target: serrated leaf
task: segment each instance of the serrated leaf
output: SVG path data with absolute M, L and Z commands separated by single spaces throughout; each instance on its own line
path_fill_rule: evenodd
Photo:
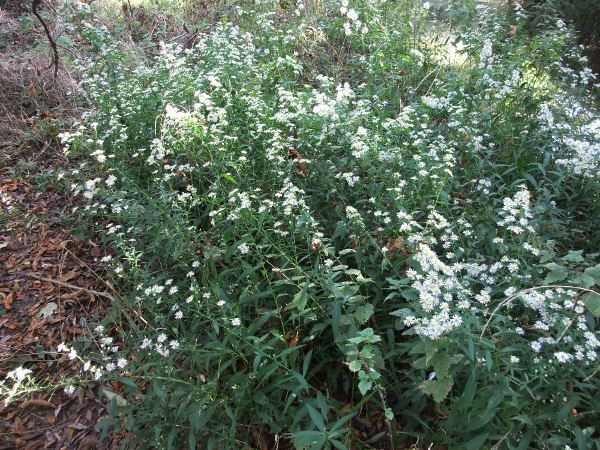
M 596 285 L 600 285 L 600 264 L 597 265 L 584 270 L 585 275 L 589 276 L 593 278 Z
M 48 302 L 37 314 L 37 318 L 41 320 L 43 320 L 49 317 L 55 312 L 58 307 L 57 303 L 52 302 Z
M 569 273 L 567 268 L 555 263 L 550 263 L 545 265 L 550 271 L 546 276 L 544 282 L 546 284 L 563 281 L 567 278 Z
M 561 260 L 569 262 L 577 263 L 585 261 L 584 260 L 583 256 L 583 252 L 582 250 L 576 251 L 570 250 L 567 255 L 563 256 Z
M 361 380 L 358 385 L 359 391 L 360 391 L 362 395 L 364 395 L 371 389 L 373 384 L 370 381 L 366 380 Z
M 374 313 L 374 309 L 373 305 L 369 304 L 365 304 L 358 307 L 354 313 L 354 316 L 357 322 L 362 325 L 367 322 Z
M 451 364 L 451 359 L 446 352 L 438 352 L 430 359 L 429 364 L 433 367 L 435 371 L 438 375 L 438 377 L 443 377 L 447 374 Z
M 588 292 L 581 296 L 581 299 L 585 304 L 587 308 L 590 312 L 592 314 L 596 317 L 600 317 L 600 294 Z
M 354 276 L 358 276 L 362 275 L 362 272 L 360 270 L 356 269 L 349 269 L 344 272 L 348 275 Z
M 587 275 L 583 273 L 579 273 L 572 277 L 570 281 L 575 285 L 583 287 L 588 288 L 594 285 L 594 279 L 590 276 Z
M 432 396 L 435 402 L 439 403 L 443 401 L 449 393 L 453 385 L 453 379 L 448 376 L 433 380 L 429 380 L 425 381 L 418 386 L 426 394 Z
M 353 361 L 349 363 L 349 370 L 353 372 L 358 372 L 361 368 L 361 364 L 359 360 L 353 360 Z

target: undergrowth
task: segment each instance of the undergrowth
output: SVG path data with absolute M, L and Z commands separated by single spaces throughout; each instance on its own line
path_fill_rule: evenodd
M 81 124 L 62 134 L 65 152 L 82 164 L 71 176 L 73 191 L 86 199 L 78 211 L 95 222 L 113 256 L 106 259 L 121 282 L 114 309 L 89 342 L 64 344 L 59 350 L 82 362 L 82 376 L 67 388 L 71 392 L 89 380 L 119 381 L 120 391 L 110 393 L 110 418 L 100 425 L 107 432 L 123 427 L 130 432 L 127 445 L 148 448 L 243 448 L 265 434 L 271 442 L 290 441 L 297 448 L 365 448 L 407 445 L 449 444 L 452 448 L 600 448 L 597 401 L 600 295 L 598 171 L 600 162 L 600 117 L 591 102 L 599 87 L 565 23 L 548 15 L 532 24 L 519 4 L 511 11 L 456 5 L 473 20 L 463 27 L 449 14 L 453 27 L 429 20 L 429 9 L 419 2 L 341 1 L 316 2 L 234 2 L 205 17 L 208 25 L 188 48 L 163 42 L 154 56 L 135 54 L 96 19 L 93 9 L 68 1 L 62 5 L 65 19 L 88 45 L 89 56 L 77 61 L 89 109 Z M 386 424 L 380 435 L 364 436 L 354 431 L 356 418 L 378 418 Z M 459 62 L 448 59 L 449 47 Z

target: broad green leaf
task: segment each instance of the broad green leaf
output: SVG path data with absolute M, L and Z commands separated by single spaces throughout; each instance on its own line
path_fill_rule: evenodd
M 367 322 L 374 313 L 374 309 L 373 305 L 369 304 L 365 304 L 358 307 L 354 313 L 354 316 L 357 322 L 362 325 Z
M 432 396 L 435 402 L 439 403 L 443 401 L 449 393 L 453 385 L 453 380 L 451 376 L 447 376 L 436 380 L 429 380 L 425 381 L 418 386 L 426 394 Z
M 373 384 L 372 382 L 365 379 L 366 380 L 361 380 L 358 385 L 359 391 L 360 391 L 362 395 L 364 395 L 371 389 Z
M 577 263 L 585 261 L 584 260 L 583 255 L 583 251 L 581 250 L 576 251 L 570 250 L 567 255 L 561 258 L 561 260 L 569 262 Z
M 349 363 L 349 367 L 350 371 L 354 372 L 358 372 L 361 368 L 361 362 L 358 360 L 354 360 Z
M 583 301 L 590 312 L 592 314 L 596 317 L 600 317 L 600 294 L 588 292 L 581 296 L 581 300 Z
M 548 284 L 563 281 L 567 278 L 569 273 L 567 269 L 560 265 L 553 263 L 549 263 L 544 266 L 550 270 L 545 279 L 544 283 Z
M 570 279 L 570 280 L 574 285 L 582 287 L 588 288 L 594 285 L 595 283 L 594 279 L 590 276 L 587 275 L 583 273 L 579 273 Z
M 600 264 L 595 265 L 597 266 L 590 267 L 584 270 L 585 275 L 589 276 L 593 278 L 596 285 L 600 285 Z

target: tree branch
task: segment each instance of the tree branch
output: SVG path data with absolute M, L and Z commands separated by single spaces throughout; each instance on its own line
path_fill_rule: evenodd
M 53 38 L 49 29 L 46 23 L 39 14 L 37 9 L 43 0 L 33 0 L 31 7 L 33 13 L 41 23 L 52 48 L 53 52 L 54 77 L 56 79 L 58 73 L 59 63 L 59 57 L 57 45 Z

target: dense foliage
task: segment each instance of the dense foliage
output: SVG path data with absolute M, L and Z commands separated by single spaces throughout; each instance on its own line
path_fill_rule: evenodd
M 566 24 L 551 17 L 532 24 L 519 4 L 511 12 L 459 4 L 446 22 L 433 21 L 426 4 L 407 1 L 325 0 L 321 2 L 238 2 L 211 15 L 198 43 L 185 49 L 164 42 L 154 56 L 135 54 L 98 23 L 89 7 L 66 2 L 63 15 L 89 44 L 89 57 L 79 61 L 83 88 L 91 107 L 82 124 L 62 135 L 66 153 L 83 161 L 72 188 L 86 200 L 79 210 L 95 220 L 113 257 L 110 263 L 121 283 L 114 316 L 106 319 L 83 349 L 69 342 L 59 349 L 82 361 L 82 380 L 120 380 L 122 391 L 109 393 L 111 418 L 102 424 L 106 432 L 123 426 L 131 432 L 130 445 L 158 448 L 240 448 L 263 434 L 291 440 L 297 448 L 367 448 L 387 443 L 446 443 L 455 448 L 600 448 L 598 389 L 599 243 L 600 116 L 589 104 L 598 87 Z M 384 419 L 389 431 L 363 443 L 350 425 L 359 417 Z M 473 21 L 462 29 L 455 18 L 468 14 Z

